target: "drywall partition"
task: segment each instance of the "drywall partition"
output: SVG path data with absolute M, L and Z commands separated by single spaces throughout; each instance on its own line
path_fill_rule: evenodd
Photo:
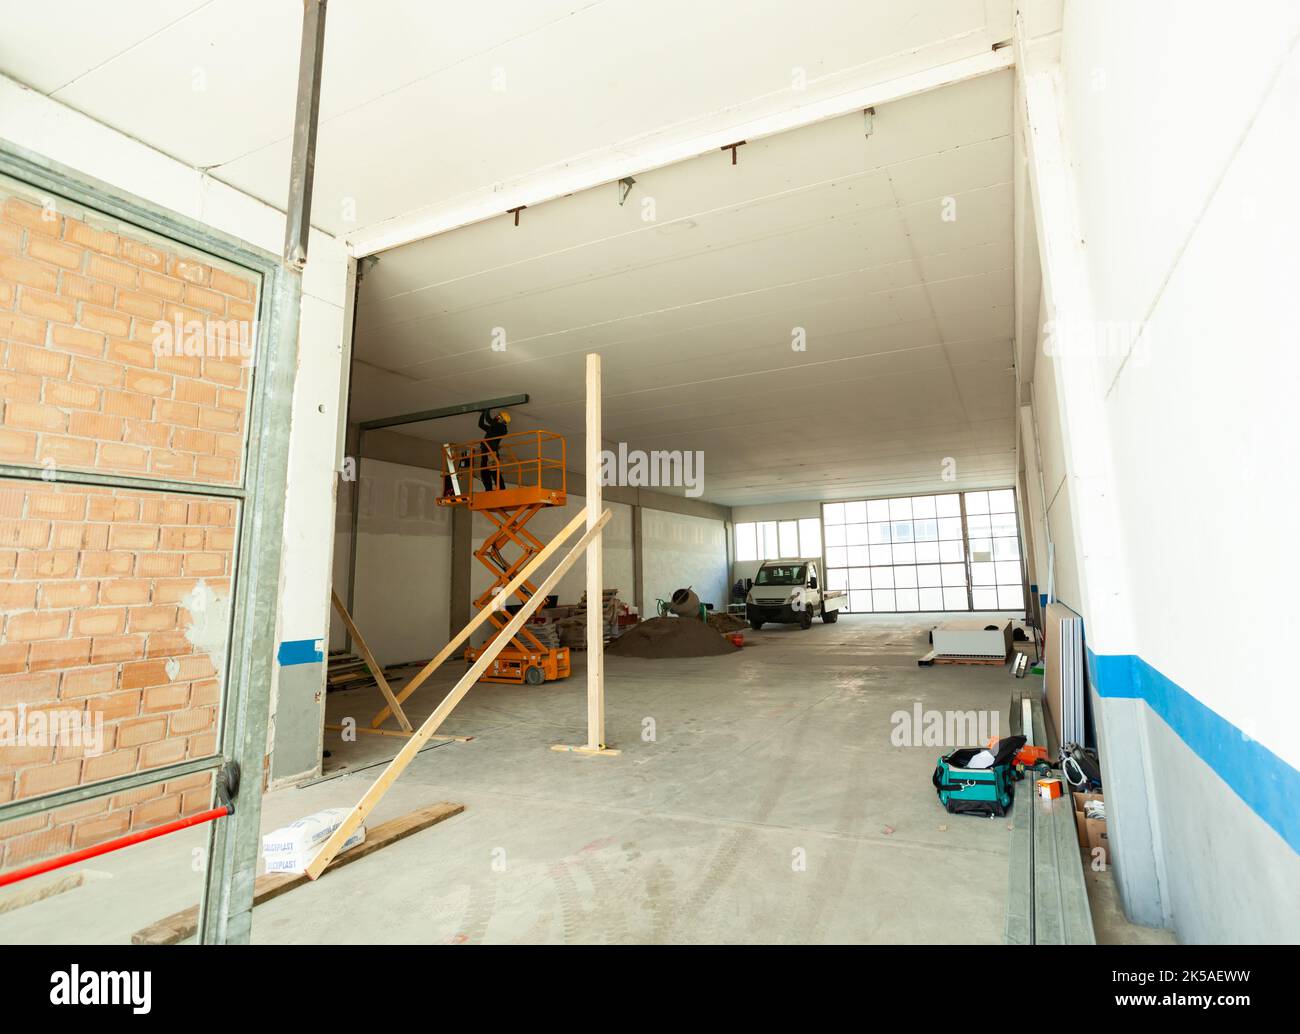
M 451 635 L 449 627 L 452 510 L 435 503 L 442 490 L 441 477 L 428 469 L 367 459 L 361 470 L 356 575 L 352 616 L 381 666 L 426 658 Z M 345 573 L 349 514 L 336 527 L 336 574 Z M 346 642 L 346 630 L 336 613 L 330 625 L 330 650 L 342 649 Z
M 335 448 L 348 258 L 343 244 L 315 231 L 310 238 L 310 259 L 303 273 L 299 320 L 299 363 L 295 381 L 289 437 L 289 475 L 281 566 L 279 646 L 272 701 L 273 777 L 311 771 L 319 767 L 319 729 L 323 716 L 323 656 L 320 649 L 328 629 L 328 593 L 334 486 Z M 114 187 L 277 254 L 285 238 L 283 213 L 7 78 L 0 77 L 0 137 Z
M 1278 522 L 1300 502 L 1291 472 L 1300 456 L 1293 416 L 1300 364 L 1280 303 L 1300 277 L 1300 213 L 1283 203 L 1300 171 L 1300 9 L 1289 3 L 1260 3 L 1234 12 L 1234 47 L 1223 47 L 1221 8 L 1187 5 L 1172 19 L 1167 11 L 1104 2 L 1067 7 L 1057 65 L 1019 40 L 1046 292 L 1055 318 L 1069 317 L 1074 347 L 1055 353 L 1051 378 L 1033 377 L 1045 472 L 1051 468 L 1049 432 L 1060 435 L 1074 557 L 1053 525 L 1060 599 L 1083 613 L 1119 888 L 1130 917 L 1173 926 L 1182 941 L 1292 941 L 1300 924 L 1300 811 L 1300 749 L 1293 735 L 1300 707 L 1265 650 L 1220 650 L 1206 644 L 1258 638 L 1258 615 L 1286 610 L 1285 588 L 1300 580 L 1300 559 L 1279 545 Z M 1061 577 L 1063 559 L 1078 571 L 1077 598 L 1070 599 Z M 1206 54 L 1215 55 L 1215 75 L 1206 75 Z
M 676 589 L 691 585 L 702 602 L 712 604 L 716 610 L 724 610 L 729 599 L 730 585 L 728 570 L 725 524 L 721 520 L 643 508 L 642 530 L 645 602 L 652 618 L 656 599 L 669 599 Z

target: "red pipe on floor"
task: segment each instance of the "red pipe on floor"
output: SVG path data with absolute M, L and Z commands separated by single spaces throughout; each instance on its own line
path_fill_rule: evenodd
M 190 827 L 217 819 L 230 814 L 229 806 L 224 805 L 213 809 L 134 833 L 90 847 L 58 856 L 0 875 L 0 888 L 44 873 Z

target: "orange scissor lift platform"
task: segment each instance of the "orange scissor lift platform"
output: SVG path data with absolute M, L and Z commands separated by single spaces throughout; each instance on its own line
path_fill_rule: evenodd
M 542 509 L 566 504 L 566 445 L 563 436 L 537 430 L 507 434 L 503 437 L 443 445 L 444 492 L 437 505 L 463 505 L 486 516 L 495 528 L 473 553 L 495 579 L 473 602 L 479 610 L 489 610 L 489 620 L 495 629 L 487 642 L 494 641 L 511 618 L 500 595 L 509 582 L 544 548 L 544 543 L 526 529 L 528 522 Z M 569 648 L 548 648 L 524 625 L 479 681 L 535 685 L 570 676 Z M 537 585 L 526 579 L 514 592 L 520 605 L 536 594 Z M 465 649 L 465 661 L 472 664 L 486 646 Z

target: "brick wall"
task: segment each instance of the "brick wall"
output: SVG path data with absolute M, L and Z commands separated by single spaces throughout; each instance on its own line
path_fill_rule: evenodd
M 248 356 L 226 344 L 231 321 L 253 321 L 255 280 L 136 231 L 61 204 L 52 206 L 0 184 L 0 462 L 40 468 L 43 481 L 0 479 L 0 803 L 214 752 L 238 516 L 235 502 L 162 492 L 79 486 L 60 480 L 60 473 L 75 468 L 202 483 L 236 484 L 240 478 L 252 364 Z M 202 774 L 0 825 L 0 868 L 8 868 L 207 808 L 211 776 Z M 65 735 L 45 733 L 22 745 L 15 737 L 20 716 L 28 733 L 54 722 Z M 80 742 L 67 736 L 70 719 L 84 735 Z M 161 337 L 158 320 L 183 333 Z

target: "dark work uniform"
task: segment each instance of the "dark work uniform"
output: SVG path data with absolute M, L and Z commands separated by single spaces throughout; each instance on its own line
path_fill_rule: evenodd
M 487 465 L 490 458 L 499 461 L 501 442 L 501 438 L 508 433 L 508 424 L 499 416 L 493 417 L 487 409 L 480 413 L 478 425 L 487 440 L 487 449 L 491 451 L 491 457 L 486 449 L 483 454 L 483 468 L 481 478 L 485 490 L 492 490 L 497 487 L 504 488 L 505 482 L 502 474 Z

